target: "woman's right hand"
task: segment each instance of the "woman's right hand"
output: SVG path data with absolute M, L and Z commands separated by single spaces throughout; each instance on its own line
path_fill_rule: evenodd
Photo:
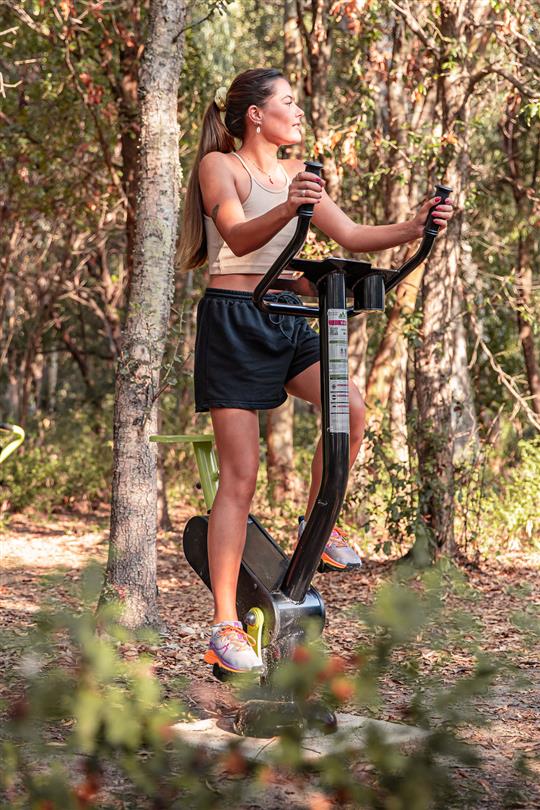
M 324 180 L 313 173 L 304 171 L 297 174 L 290 183 L 288 194 L 288 198 L 285 204 L 291 217 L 296 216 L 299 206 L 307 203 L 316 205 L 321 201 L 325 184 Z

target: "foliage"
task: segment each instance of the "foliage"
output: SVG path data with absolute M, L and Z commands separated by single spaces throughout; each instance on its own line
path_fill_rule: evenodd
M 351 608 L 364 622 L 369 638 L 350 658 L 328 657 L 318 644 L 297 648 L 294 659 L 279 671 L 274 686 L 305 706 L 321 698 L 336 709 L 353 702 L 359 712 L 370 715 L 385 708 L 384 677 L 398 678 L 406 688 L 409 721 L 423 732 L 407 749 L 388 742 L 380 725 L 367 725 L 364 751 L 356 754 L 346 733 L 341 732 L 333 739 L 333 751 L 316 762 L 307 756 L 298 726 L 286 732 L 267 763 L 250 763 L 236 744 L 216 757 L 182 744 L 170 726 L 188 715 L 179 701 L 165 698 L 152 669 L 152 651 L 159 640 L 151 635 L 133 637 L 115 623 L 115 613 L 110 607 L 96 615 L 91 610 L 101 583 L 102 570 L 92 565 L 83 576 L 83 608 L 79 611 L 45 608 L 37 615 L 34 629 L 23 639 L 4 633 L 3 645 L 20 648 L 20 666 L 10 677 L 11 699 L 2 738 L 2 781 L 7 809 L 38 805 L 53 810 L 112 807 L 103 796 L 112 772 L 124 798 L 136 801 L 133 806 L 155 808 L 211 808 L 238 801 L 264 789 L 270 771 L 284 770 L 307 782 L 315 777 L 330 800 L 364 807 L 421 809 L 451 807 L 458 793 L 463 801 L 463 784 L 455 764 L 480 767 L 474 750 L 459 738 L 462 726 L 482 721 L 473 704 L 476 696 L 484 696 L 499 667 L 495 659 L 479 656 L 469 673 L 450 687 L 422 674 L 419 648 L 443 652 L 455 632 L 469 639 L 468 648 L 474 654 L 476 629 L 468 616 L 444 610 L 446 600 L 468 588 L 462 577 L 444 561 L 420 579 L 404 571 L 380 588 L 371 608 Z M 239 683 L 240 697 L 264 697 L 264 692 Z
M 505 545 L 512 547 L 532 543 L 536 548 L 540 548 L 540 438 L 536 437 L 528 440 L 523 439 L 518 442 L 515 455 L 515 462 L 499 476 L 490 476 L 485 486 L 479 519 L 478 535 L 483 538 L 495 535 L 498 548 Z
M 93 506 L 103 501 L 109 491 L 112 460 L 112 444 L 109 425 L 103 423 L 97 415 L 93 416 L 87 412 L 77 412 L 69 419 L 53 422 L 48 418 L 43 419 L 27 432 L 26 441 L 0 470 L 2 510 L 17 511 L 27 508 L 48 513 L 54 509 L 78 506 Z

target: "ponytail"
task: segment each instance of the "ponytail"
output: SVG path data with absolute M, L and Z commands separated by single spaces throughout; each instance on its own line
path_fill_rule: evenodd
M 183 220 L 178 257 L 178 263 L 180 270 L 187 270 L 201 266 L 207 258 L 207 243 L 204 222 L 204 213 L 202 197 L 199 184 L 199 165 L 203 157 L 210 152 L 215 151 L 226 153 L 234 151 L 235 147 L 234 139 L 223 123 L 217 103 L 213 100 L 208 107 L 203 118 L 201 136 L 187 187 Z
M 204 222 L 204 209 L 199 183 L 199 165 L 205 155 L 214 151 L 228 153 L 235 151 L 235 139 L 243 140 L 245 132 L 245 116 L 249 106 L 254 105 L 262 107 L 273 92 L 272 87 L 274 80 L 283 76 L 279 70 L 271 68 L 248 70 L 238 75 L 233 81 L 227 93 L 225 103 L 225 122 L 221 118 L 220 110 L 215 101 L 211 102 L 204 115 L 199 143 L 187 188 L 177 262 L 181 271 L 192 269 L 203 265 L 207 258 L 207 243 Z

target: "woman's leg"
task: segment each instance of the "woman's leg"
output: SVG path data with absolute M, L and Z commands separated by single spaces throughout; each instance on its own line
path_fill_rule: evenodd
M 320 382 L 320 363 L 315 363 L 289 381 L 286 386 L 287 393 L 308 401 L 320 409 L 321 405 Z M 352 466 L 358 454 L 364 434 L 365 420 L 365 407 L 362 397 L 355 384 L 350 380 L 349 387 L 350 421 L 350 467 Z M 309 516 L 320 488 L 322 473 L 322 439 L 319 440 L 312 463 L 311 483 L 306 513 L 306 518 Z
M 211 412 L 220 470 L 218 491 L 211 510 L 208 529 L 208 554 L 210 574 L 215 605 L 214 623 L 237 620 L 236 605 L 237 582 L 245 542 L 247 518 L 256 486 L 259 457 L 259 425 L 257 412 L 243 409 L 213 408 Z

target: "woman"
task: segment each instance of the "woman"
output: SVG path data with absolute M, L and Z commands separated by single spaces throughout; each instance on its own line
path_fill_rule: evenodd
M 277 154 L 280 146 L 301 143 L 303 112 L 294 100 L 289 83 L 277 69 L 253 69 L 236 76 L 229 89 L 220 88 L 204 117 L 199 147 L 188 187 L 179 261 L 183 269 L 197 267 L 208 259 L 210 282 L 198 308 L 195 359 L 195 395 L 197 412 L 210 411 L 220 466 L 219 488 L 210 514 L 208 533 L 208 555 L 215 609 L 211 640 L 204 660 L 231 671 L 260 670 L 261 664 L 236 614 L 236 586 L 244 546 L 246 522 L 256 484 L 259 456 L 258 410 L 278 407 L 290 393 L 320 407 L 319 338 L 303 318 L 266 316 L 254 307 L 250 294 L 295 232 L 297 208 L 303 203 L 314 203 L 313 223 L 345 249 L 355 253 L 382 250 L 420 239 L 429 210 L 440 198 L 427 201 L 411 221 L 383 226 L 356 225 L 326 194 L 323 180 L 304 170 L 303 162 L 296 159 L 279 160 Z M 341 570 L 358 567 L 361 561 L 335 528 L 323 558 L 328 566 Z M 350 382 L 350 463 L 354 462 L 360 447 L 364 428 L 364 405 L 358 389 Z M 312 463 L 312 478 L 306 513 L 310 514 L 321 480 L 322 453 L 320 441 Z M 443 228 L 452 215 L 451 202 L 437 207 L 435 222 Z

